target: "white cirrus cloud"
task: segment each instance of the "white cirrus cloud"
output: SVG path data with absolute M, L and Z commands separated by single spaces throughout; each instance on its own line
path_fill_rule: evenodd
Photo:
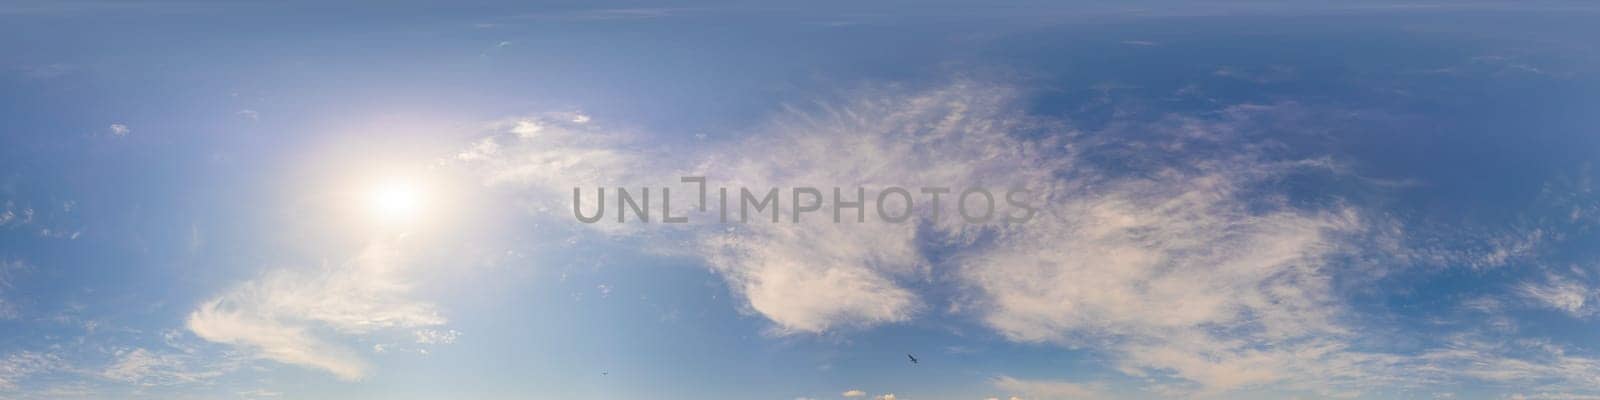
M 1339 248 L 1338 235 L 1359 229 L 1360 220 L 1349 210 L 1299 211 L 1281 207 L 1264 210 L 1239 199 L 1245 183 L 1223 171 L 1202 171 L 1134 181 L 1101 183 L 1096 194 L 1058 199 L 1050 214 L 1030 224 L 1004 232 L 994 247 L 962 256 L 966 281 L 981 292 L 980 305 L 986 323 L 1013 341 L 1103 346 L 1120 355 L 1122 368 L 1139 373 L 1168 372 L 1216 391 L 1293 379 L 1296 363 L 1313 361 L 1296 356 L 1342 350 L 1337 342 L 1313 343 L 1324 338 L 1342 336 L 1347 332 L 1334 321 L 1339 308 L 1332 296 L 1322 259 Z
M 1404 371 L 1437 381 L 1464 379 L 1480 382 L 1493 387 L 1553 394 L 1600 396 L 1595 388 L 1600 386 L 1600 358 L 1575 354 L 1572 348 L 1544 340 L 1524 339 L 1509 340 L 1487 337 L 1481 334 L 1469 332 L 1451 335 L 1443 346 L 1426 351 L 1406 361 Z
M 965 83 L 899 98 L 886 93 L 864 93 L 857 102 L 811 110 L 793 109 L 745 140 L 721 143 L 688 155 L 644 146 L 636 136 L 608 132 L 592 121 L 579 124 L 567 113 L 508 120 L 492 125 L 499 133 L 475 143 L 455 158 L 480 172 L 488 184 L 530 187 L 531 208 L 569 219 L 571 188 L 676 185 L 680 176 L 704 176 L 713 184 L 750 188 L 813 186 L 826 189 L 897 185 L 916 190 L 921 187 L 1017 187 L 1039 182 L 1046 189 L 1055 163 L 1046 154 L 1051 141 L 1033 142 L 1013 138 L 1015 132 L 1052 128 L 1045 122 L 1006 111 L 1015 92 L 1003 87 Z M 925 305 L 901 280 L 927 280 L 930 266 L 917 249 L 917 224 L 855 223 L 831 223 L 831 203 L 801 223 L 745 225 L 736 231 L 686 228 L 695 240 L 689 253 L 706 259 L 746 301 L 747 309 L 774 322 L 777 333 L 819 332 L 842 327 L 862 327 L 907 320 Z M 960 224 L 949 201 L 944 202 L 938 228 L 943 240 L 971 240 L 983 227 Z M 607 233 L 640 233 L 639 225 L 606 223 L 588 225 Z M 917 215 L 929 216 L 935 210 L 920 203 Z M 876 209 L 875 198 L 867 196 L 863 209 Z M 788 200 L 780 200 L 780 214 L 789 216 Z M 675 193 L 692 193 L 693 186 L 677 186 Z M 584 198 L 584 209 L 593 209 L 592 196 Z
M 755 188 L 817 186 L 832 198 L 831 188 L 840 188 L 843 199 L 857 198 L 850 188 L 867 187 L 863 208 L 874 214 L 878 205 L 874 193 L 892 185 L 918 191 L 924 187 L 946 187 L 956 191 L 971 187 L 1048 189 L 1053 185 L 1048 178 L 1060 163 L 1047 156 L 1053 141 L 1032 142 L 1015 138 L 1014 133 L 1061 129 L 1046 122 L 1012 112 L 1013 89 L 963 82 L 923 93 L 869 92 L 848 103 L 809 110 L 791 109 L 749 139 L 724 145 L 705 158 L 696 174 L 733 186 Z M 972 240 L 988 225 L 966 225 L 956 216 L 950 194 L 936 211 L 928 201 L 917 202 L 917 220 L 931 227 L 936 237 L 924 237 L 916 223 L 857 222 L 844 210 L 835 210 L 831 201 L 810 218 L 792 224 L 792 204 L 780 207 L 786 223 L 746 225 L 734 232 L 712 231 L 700 237 L 700 252 L 746 300 L 750 308 L 776 323 L 781 332 L 819 332 L 840 327 L 860 327 L 907 320 L 927 306 L 905 282 L 927 281 L 932 275 L 931 265 L 918 248 L 920 239 L 960 244 Z M 834 211 L 843 211 L 842 223 L 833 222 Z M 930 220 L 937 210 L 940 220 Z
M 1594 295 L 1594 291 L 1586 285 L 1575 280 L 1554 274 L 1548 274 L 1539 282 L 1525 282 L 1516 288 L 1518 294 L 1540 306 L 1555 309 L 1576 317 L 1582 317 L 1592 313 L 1592 304 L 1590 300 Z
M 1361 251 L 1362 240 L 1403 234 L 1342 200 L 1292 202 L 1278 182 L 1305 174 L 1346 175 L 1350 169 L 1333 159 L 1279 157 L 1280 138 L 1320 114 L 1297 104 L 1241 104 L 1202 116 L 1172 115 L 1085 132 L 1064 121 L 1023 113 L 1018 90 L 1005 86 L 963 81 L 925 90 L 866 89 L 841 102 L 790 108 L 743 138 L 683 151 L 636 136 L 606 131 L 602 122 L 574 123 L 570 115 L 556 114 L 509 120 L 493 125 L 497 133 L 468 147 L 455 158 L 492 185 L 524 188 L 533 210 L 571 221 L 571 188 L 671 186 L 682 176 L 705 176 L 716 188 L 949 187 L 1026 188 L 1033 191 L 1042 213 L 1026 224 L 962 223 L 948 201 L 937 209 L 919 201 L 912 224 L 833 222 L 831 203 L 798 224 L 790 219 L 791 201 L 779 201 L 783 223 L 721 224 L 588 224 L 603 234 L 630 234 L 703 260 L 729 284 L 746 310 L 770 320 L 776 334 L 818 333 L 907 321 L 925 312 L 968 314 L 1010 341 L 1094 348 L 1125 374 L 1161 382 L 1161 392 L 1175 397 L 1253 390 L 1289 390 L 1324 396 L 1356 396 L 1367 388 L 1418 384 L 1417 374 L 1400 373 L 1419 364 L 1418 358 L 1366 350 L 1332 281 L 1340 274 L 1365 276 L 1367 264 L 1332 262 Z M 929 282 L 951 282 L 958 291 L 949 307 L 930 307 Z M 1495 264 L 1523 249 L 1485 255 Z M 1030 390 L 1089 388 L 1038 383 Z M 672 186 L 676 198 L 687 198 L 694 186 Z M 1007 378 L 995 382 L 1020 388 L 1031 382 Z M 873 211 L 877 205 L 869 195 L 863 208 Z M 929 247 L 943 249 L 937 258 L 926 253 Z
M 368 245 L 360 256 L 343 264 L 308 270 L 277 270 L 238 286 L 218 297 L 202 304 L 188 316 L 187 327 L 197 336 L 208 341 L 233 345 L 265 359 L 323 370 L 345 380 L 361 379 L 369 373 L 370 366 L 352 347 L 338 342 L 343 337 L 442 325 L 446 321 L 432 304 L 410 298 L 411 283 L 406 278 L 404 265 L 394 244 L 374 243 Z M 455 337 L 448 334 L 442 337 L 428 336 L 434 340 Z

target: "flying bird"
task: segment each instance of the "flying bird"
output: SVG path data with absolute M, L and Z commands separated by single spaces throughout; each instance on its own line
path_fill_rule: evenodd
M 910 362 L 914 364 L 918 364 L 919 360 L 911 354 L 907 354 L 908 359 L 909 357 Z

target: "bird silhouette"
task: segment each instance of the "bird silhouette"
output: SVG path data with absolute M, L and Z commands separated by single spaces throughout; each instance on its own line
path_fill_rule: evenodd
M 911 354 L 907 354 L 907 356 L 912 364 L 919 364 L 919 360 Z

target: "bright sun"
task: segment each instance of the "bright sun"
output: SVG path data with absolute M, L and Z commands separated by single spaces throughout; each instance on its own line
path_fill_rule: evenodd
M 372 186 L 367 193 L 365 201 L 367 207 L 374 218 L 383 223 L 390 224 L 398 224 L 412 222 L 420 217 L 426 202 L 426 195 L 416 182 L 404 179 L 389 179 L 378 183 Z

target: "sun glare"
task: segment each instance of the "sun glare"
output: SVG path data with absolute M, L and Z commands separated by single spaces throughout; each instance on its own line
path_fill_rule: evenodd
M 417 183 L 403 179 L 391 179 L 375 184 L 370 188 L 366 198 L 366 205 L 373 217 L 380 222 L 387 224 L 399 224 L 413 222 L 419 218 L 425 204 L 426 196 Z

